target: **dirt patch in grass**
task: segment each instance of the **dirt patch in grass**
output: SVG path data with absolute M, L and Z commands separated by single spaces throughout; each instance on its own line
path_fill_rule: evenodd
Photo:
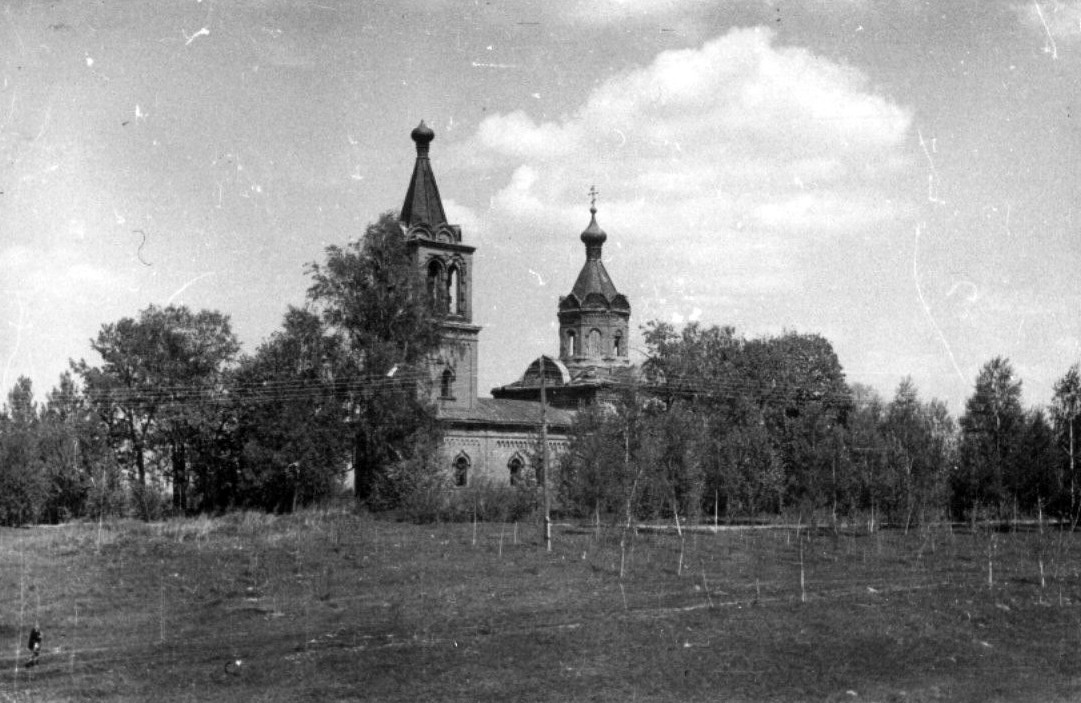
M 621 555 L 618 529 L 557 526 L 551 554 L 540 548 L 538 525 L 468 525 L 412 526 L 327 510 L 279 518 L 245 515 L 148 525 L 129 523 L 0 531 L 0 701 L 150 700 L 747 701 L 1066 701 L 1081 698 L 1081 582 L 1077 566 L 1078 538 L 1066 532 L 954 533 L 948 528 L 845 534 L 747 530 L 713 534 L 638 534 Z M 26 669 L 25 637 L 35 621 L 45 630 L 42 664 Z

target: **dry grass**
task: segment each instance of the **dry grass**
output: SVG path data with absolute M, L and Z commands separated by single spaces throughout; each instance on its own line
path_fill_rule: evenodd
M 1077 536 L 1060 533 L 956 533 L 944 528 L 866 535 L 753 530 L 715 534 L 639 534 L 628 545 L 625 579 L 620 580 L 619 530 L 557 526 L 552 553 L 541 549 L 537 524 L 479 524 L 474 546 L 472 524 L 417 526 L 377 521 L 339 511 L 313 511 L 283 518 L 250 513 L 152 524 L 126 523 L 0 531 L 0 701 L 278 700 L 827 701 L 1066 701 L 1081 698 L 1081 582 L 1077 565 Z M 43 664 L 28 670 L 15 658 L 34 620 L 45 630 Z

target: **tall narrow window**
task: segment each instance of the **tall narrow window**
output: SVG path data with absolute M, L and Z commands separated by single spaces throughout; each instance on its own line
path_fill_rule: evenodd
M 453 464 L 453 482 L 456 487 L 464 487 L 468 485 L 468 479 L 470 464 L 469 456 L 463 453 L 458 455 Z
M 622 337 L 620 333 L 615 333 L 613 340 L 613 355 L 617 357 L 624 355 L 623 342 Z
M 591 357 L 601 356 L 601 331 L 594 329 L 588 334 L 587 355 Z
M 461 289 L 460 274 L 458 266 L 453 266 L 448 270 L 447 281 L 447 294 L 448 312 L 452 315 L 456 315 L 461 314 L 460 306 L 461 304 Z
M 572 358 L 578 354 L 576 335 L 574 331 L 568 331 L 566 335 L 566 355 L 568 358 Z
M 438 260 L 434 259 L 429 262 L 427 273 L 427 288 L 433 309 L 437 312 L 446 312 L 445 297 L 445 292 L 442 285 L 443 273 L 443 268 L 441 264 Z
M 454 399 L 453 388 L 455 377 L 454 373 L 450 368 L 446 368 L 441 377 L 441 397 L 444 399 Z

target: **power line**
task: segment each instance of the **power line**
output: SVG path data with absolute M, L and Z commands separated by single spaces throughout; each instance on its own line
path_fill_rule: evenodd
M 78 396 L 95 404 L 112 404 L 124 409 L 148 411 L 164 407 L 210 405 L 223 407 L 267 403 L 291 403 L 320 401 L 346 401 L 352 396 L 394 389 L 406 389 L 410 386 L 435 380 L 428 369 L 408 369 L 396 373 L 393 377 L 379 376 L 336 378 L 284 378 L 220 380 L 216 383 L 202 383 L 155 385 L 113 385 L 82 388 Z M 760 407 L 812 403 L 840 406 L 852 404 L 852 395 L 844 381 L 821 388 L 760 377 L 736 376 L 709 379 L 681 376 L 653 381 L 613 377 L 601 380 L 601 385 L 616 390 L 639 390 L 644 394 L 706 401 L 746 400 Z M 557 393 L 561 386 L 551 389 Z

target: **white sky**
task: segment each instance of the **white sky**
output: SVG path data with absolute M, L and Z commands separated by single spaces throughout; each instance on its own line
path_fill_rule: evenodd
M 588 188 L 596 183 L 608 270 L 632 304 L 634 328 L 652 319 L 728 324 L 751 336 L 791 329 L 822 334 L 832 341 L 851 382 L 869 383 L 889 397 L 903 375 L 912 375 L 923 397 L 940 397 L 959 413 L 980 365 L 999 354 L 1012 359 L 1030 405 L 1048 402 L 1054 381 L 1081 357 L 1081 213 L 1081 2 L 811 0 L 707 2 L 703 0 L 561 0 L 542 4 L 256 0 L 117 3 L 9 3 L 0 12 L 0 376 L 4 394 L 20 374 L 30 376 L 41 399 L 73 357 L 96 361 L 87 343 L 103 324 L 170 301 L 227 313 L 249 352 L 279 326 L 286 305 L 304 302 L 305 263 L 321 259 L 324 246 L 355 238 L 378 213 L 400 207 L 415 156 L 408 132 L 424 117 L 437 133 L 431 159 L 449 215 L 476 249 L 475 302 L 481 333 L 481 389 L 513 381 L 533 356 L 555 352 L 557 296 L 568 293 L 585 256 L 578 235 L 588 222 Z

